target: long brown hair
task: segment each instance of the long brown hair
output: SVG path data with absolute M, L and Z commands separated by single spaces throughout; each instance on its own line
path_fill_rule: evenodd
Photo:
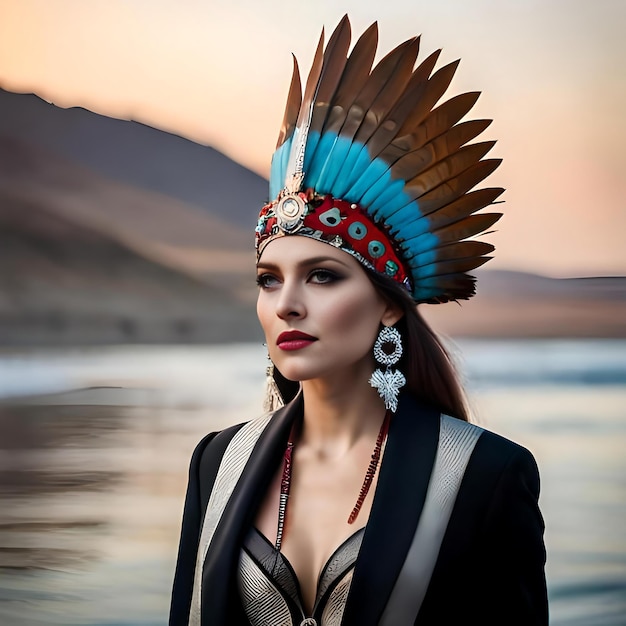
M 454 365 L 448 352 L 441 340 L 422 317 L 407 291 L 392 279 L 364 268 L 371 282 L 384 299 L 400 308 L 404 314 L 396 326 L 402 336 L 404 349 L 403 356 L 398 366 L 407 379 L 406 388 L 417 398 L 435 407 L 442 412 L 468 422 L 468 410 L 464 392 Z M 277 368 L 274 368 L 274 378 L 285 402 L 292 401 L 299 389 L 299 383 L 284 378 Z

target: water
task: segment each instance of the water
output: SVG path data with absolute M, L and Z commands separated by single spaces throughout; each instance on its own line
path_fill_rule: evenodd
M 3 351 L 0 360 L 0 624 L 8 626 L 97 625 L 163 625 L 166 621 L 188 462 L 193 447 L 204 433 L 258 415 L 263 390 L 265 358 L 262 346 L 236 345 L 213 347 L 122 347 L 64 350 Z M 529 447 L 537 457 L 542 477 L 541 505 L 546 521 L 547 569 L 553 625 L 618 626 L 626 622 L 626 341 L 476 341 L 461 341 L 459 349 L 473 406 L 480 423 Z

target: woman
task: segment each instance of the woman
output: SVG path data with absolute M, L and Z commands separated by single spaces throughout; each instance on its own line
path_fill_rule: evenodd
M 287 405 L 256 420 L 206 437 L 193 454 L 169 624 L 214 625 L 454 624 L 547 625 L 542 519 L 537 506 L 539 483 L 535 460 L 526 449 L 468 423 L 462 393 L 444 349 L 417 313 L 416 303 L 467 299 L 474 294 L 474 279 L 464 273 L 482 264 L 493 246 L 466 239 L 492 226 L 500 214 L 474 214 L 496 200 L 502 189 L 470 190 L 497 166 L 498 160 L 481 160 L 493 143 L 466 144 L 488 126 L 486 121 L 457 123 L 474 104 L 477 94 L 463 94 L 433 109 L 448 86 L 457 64 L 433 73 L 437 52 L 414 69 L 419 40 L 409 40 L 390 53 L 372 70 L 377 37 L 375 24 L 365 32 L 349 55 L 350 29 L 347 17 L 341 21 L 325 49 L 320 41 L 302 100 L 297 63 L 271 174 L 269 204 L 262 209 L 256 229 L 258 312 L 275 369 L 270 378 L 283 391 Z

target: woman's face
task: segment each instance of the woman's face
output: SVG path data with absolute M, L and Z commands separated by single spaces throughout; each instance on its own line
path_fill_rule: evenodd
M 285 236 L 270 242 L 265 248 L 257 265 L 257 279 L 260 289 L 257 304 L 257 313 L 264 331 L 271 359 L 285 377 L 291 380 L 303 381 L 351 372 L 357 376 L 369 376 L 373 368 L 372 347 L 381 324 L 392 325 L 402 316 L 398 309 L 384 300 L 377 292 L 359 263 L 348 254 L 329 245 L 303 236 Z

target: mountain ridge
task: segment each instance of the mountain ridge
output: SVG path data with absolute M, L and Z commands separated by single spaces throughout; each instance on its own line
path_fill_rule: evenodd
M 136 121 L 118 119 L 95 113 L 81 107 L 63 108 L 47 102 L 35 94 L 16 94 L 0 88 L 0 133 L 40 146 L 81 164 L 113 180 L 162 193 L 210 211 L 212 206 L 220 206 L 219 214 L 222 219 L 237 226 L 252 229 L 259 209 L 268 198 L 268 181 L 213 148 Z

